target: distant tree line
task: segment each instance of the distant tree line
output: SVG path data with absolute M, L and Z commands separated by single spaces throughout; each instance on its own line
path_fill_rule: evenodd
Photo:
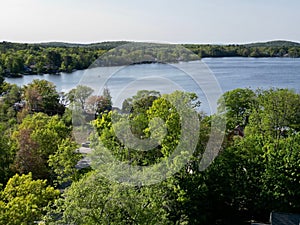
M 203 45 L 191 44 L 179 45 L 181 48 L 172 48 L 168 52 L 164 48 L 153 51 L 143 51 L 132 48 L 120 49 L 116 48 L 129 42 L 106 42 L 86 45 L 82 44 L 54 43 L 27 44 L 4 42 L 0 43 L 0 75 L 10 77 L 19 76 L 25 74 L 44 74 L 48 73 L 53 74 L 61 72 L 71 72 L 75 70 L 80 70 L 88 68 L 92 63 L 102 55 L 110 50 L 114 51 L 109 54 L 113 59 L 108 57 L 100 64 L 105 66 L 126 65 L 136 62 L 141 58 L 145 61 L 150 62 L 172 62 L 196 60 L 200 58 L 209 57 L 300 57 L 300 45 L 296 43 L 279 41 L 280 42 L 273 42 L 243 45 Z M 182 51 L 182 47 L 186 48 L 191 51 Z
M 272 46 L 266 43 L 262 44 L 235 45 L 192 45 L 188 44 L 183 46 L 189 49 L 202 58 L 207 57 L 291 57 L 295 58 L 300 57 L 300 45 L 294 44 L 295 45 L 288 44 L 291 42 L 282 42 L 281 44 L 277 44 L 274 41 Z

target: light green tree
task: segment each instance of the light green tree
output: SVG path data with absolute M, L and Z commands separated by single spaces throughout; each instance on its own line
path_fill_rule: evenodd
M 258 103 L 254 109 L 250 117 L 251 122 L 251 126 L 248 127 L 248 132 L 253 133 L 258 132 L 262 135 L 267 138 L 272 137 L 270 138 L 278 139 L 286 131 L 293 129 L 299 132 L 300 128 L 299 126 L 300 122 L 299 116 L 300 114 L 300 95 L 291 90 L 285 89 L 272 89 L 268 90 L 259 90 L 257 99 Z
M 87 225 L 102 224 L 168 224 L 167 214 L 165 206 L 165 201 L 164 190 L 157 186 L 143 187 L 134 187 L 112 182 L 106 178 L 101 176 L 95 172 L 91 172 L 84 177 L 79 181 L 72 184 L 72 185 L 64 194 L 64 202 L 60 207 L 62 214 L 61 221 L 56 221 L 56 224 L 85 224 Z M 53 216 L 59 215 L 60 213 L 56 211 L 57 214 Z M 51 221 L 51 216 L 47 219 Z
M 0 192 L 0 224 L 15 225 L 27 225 L 34 224 L 42 219 L 42 217 L 45 213 L 45 207 L 50 204 L 59 196 L 60 192 L 52 187 L 48 186 L 45 180 L 33 180 L 30 173 L 27 175 L 16 175 L 9 180 L 4 190 Z
M 61 184 L 74 181 L 78 178 L 79 174 L 79 170 L 75 167 L 78 162 L 82 157 L 82 155 L 77 153 L 76 150 L 79 146 L 74 142 L 69 139 L 64 139 L 60 145 L 59 143 L 58 149 L 54 154 L 49 156 L 48 165 L 49 163 L 49 165 L 56 175 L 56 182 L 58 182 L 58 184 Z

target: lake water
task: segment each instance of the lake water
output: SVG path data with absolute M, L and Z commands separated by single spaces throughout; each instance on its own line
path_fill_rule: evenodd
M 16 84 L 20 86 L 26 85 L 36 79 L 45 79 L 52 82 L 56 85 L 58 91 L 66 92 L 80 84 L 90 86 L 94 89 L 96 94 L 100 94 L 104 87 L 110 88 L 113 99 L 114 105 L 120 107 L 124 99 L 135 94 L 137 90 L 157 90 L 163 93 L 169 93 L 175 90 L 182 90 L 196 92 L 202 103 L 201 109 L 210 114 L 215 112 L 217 98 L 223 93 L 229 90 L 247 87 L 253 89 L 261 88 L 265 89 L 273 87 L 293 89 L 300 94 L 300 59 L 288 58 L 237 58 L 206 58 L 200 61 L 192 62 L 185 62 L 177 64 L 148 64 L 134 65 L 122 67 L 107 67 L 84 70 L 71 73 L 62 73 L 58 75 L 31 75 L 20 78 L 6 78 L 7 82 Z

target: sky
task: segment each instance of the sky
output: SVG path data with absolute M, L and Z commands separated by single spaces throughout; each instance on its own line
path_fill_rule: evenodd
M 0 41 L 25 42 L 29 43 L 38 42 L 59 41 L 77 43 L 89 43 L 120 40 L 137 41 L 147 41 L 169 43 L 234 44 L 276 40 L 287 40 L 300 42 L 300 31 L 299 27 L 300 21 L 300 0 L 294 0 L 173 0 L 44 0 L 0 0 L 1 11 L 0 16 Z

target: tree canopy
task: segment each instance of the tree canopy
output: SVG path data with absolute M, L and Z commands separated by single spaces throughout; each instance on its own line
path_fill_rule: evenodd
M 41 221 L 43 216 L 46 213 L 45 208 L 49 203 L 53 203 L 55 199 L 59 196 L 59 191 L 47 185 L 46 180 L 33 180 L 30 173 L 27 175 L 16 175 L 11 178 L 6 185 L 3 191 L 0 191 L 0 223 L 3 224 L 15 225 L 24 224 L 35 224 L 36 222 Z
M 111 66 L 116 65 L 126 65 L 134 63 L 135 59 L 141 58 L 146 62 L 151 62 L 155 61 L 162 62 L 177 62 L 181 60 L 187 61 L 207 57 L 296 57 L 300 57 L 300 47 L 298 43 L 283 41 L 274 41 L 276 42 L 259 43 L 240 45 L 204 45 L 194 44 L 172 45 L 172 49 L 161 48 L 160 50 L 143 51 L 134 49 L 134 47 L 128 49 L 131 43 L 133 47 L 135 43 L 123 42 L 107 42 L 83 45 L 85 44 L 52 43 L 32 44 L 27 44 L 4 42 L 0 42 L 0 83 L 4 82 L 2 76 L 19 76 L 23 74 L 43 74 L 48 73 L 71 72 L 75 70 L 87 69 L 90 66 L 101 56 L 110 50 L 109 55 L 114 55 L 114 60 L 108 59 L 104 59 L 102 64 Z M 117 48 L 123 45 L 127 45 L 125 49 L 121 48 Z M 188 49 L 188 51 L 182 51 L 182 46 Z M 143 55 L 146 57 L 141 57 Z
M 220 153 L 204 171 L 201 162 L 213 152 L 208 152 L 208 141 L 215 134 L 214 121 L 218 121 L 218 115 L 206 115 L 197 111 L 199 104 L 196 94 L 178 91 L 168 94 L 161 94 L 156 91 L 141 90 L 134 96 L 124 101 L 122 110 L 114 110 L 108 89 L 100 96 L 92 96 L 89 88 L 83 87 L 86 91 L 81 100 L 71 99 L 80 103 L 79 108 L 84 115 L 82 121 L 83 125 L 96 128 L 90 137 L 83 140 L 92 148 L 92 153 L 88 156 L 78 153 L 79 145 L 75 141 L 76 124 L 68 100 L 60 101 L 53 85 L 43 81 L 35 81 L 22 88 L 4 82 L 1 88 L 4 92 L 0 104 L 0 224 L 33 224 L 39 222 L 49 224 L 221 224 L 247 224 L 251 220 L 267 222 L 271 211 L 299 213 L 300 209 L 300 95 L 292 90 L 276 88 L 265 90 L 237 89 L 226 92 L 218 106 L 219 113 L 226 118 L 227 124 L 224 141 L 219 143 Z M 60 113 L 50 113 L 49 109 L 63 102 L 65 110 Z M 75 165 L 82 159 L 90 164 L 83 170 Z M 92 121 L 84 117 L 91 114 Z M 54 53 L 53 66 L 57 59 Z M 34 96 L 38 96 L 35 102 Z

